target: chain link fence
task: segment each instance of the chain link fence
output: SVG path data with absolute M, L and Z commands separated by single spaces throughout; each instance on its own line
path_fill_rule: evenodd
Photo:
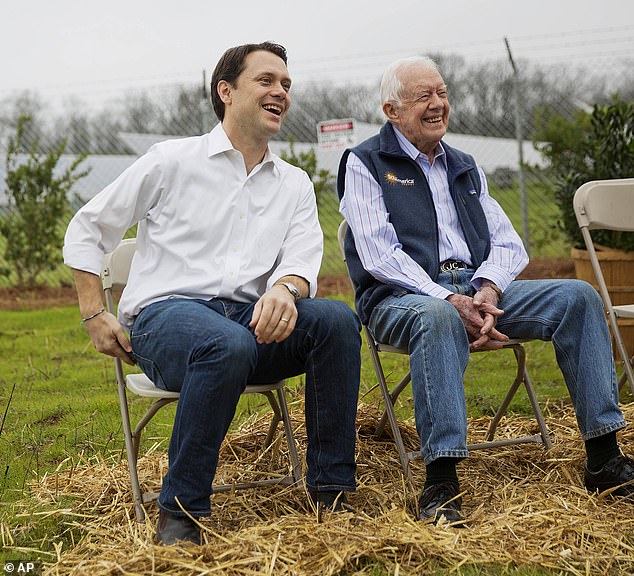
M 435 54 L 449 88 L 452 111 L 447 143 L 472 154 L 485 170 L 492 195 L 500 202 L 525 242 L 532 259 L 568 259 L 570 247 L 558 228 L 559 212 L 553 198 L 553 183 L 545 160 L 535 142 L 540 114 L 547 108 L 565 117 L 572 117 L 580 110 L 589 110 L 594 104 L 608 101 L 614 93 L 632 100 L 634 92 L 631 64 L 619 55 L 605 60 L 601 68 L 573 67 L 564 63 L 553 66 L 520 61 L 514 71 L 506 54 L 471 64 L 460 56 Z M 168 138 L 201 134 L 211 129 L 216 121 L 208 99 L 208 88 L 199 80 L 189 84 L 157 86 L 150 89 L 122 90 L 120 95 L 97 106 L 69 94 L 53 105 L 35 91 L 11 95 L 0 102 L 0 212 L 10 215 L 5 182 L 6 143 L 13 133 L 19 114 L 28 113 L 32 118 L 25 139 L 43 153 L 65 140 L 67 148 L 59 163 L 60 170 L 68 166 L 80 153 L 88 155 L 82 165 L 90 173 L 75 184 L 71 201 L 73 210 L 96 194 L 156 142 Z M 352 73 L 354 66 L 349 63 L 349 81 L 326 82 L 307 79 L 294 82 L 292 106 L 281 132 L 271 145 L 275 153 L 288 155 L 292 149 L 295 155 L 315 153 L 321 183 L 318 198 L 319 214 L 325 237 L 325 251 L 321 276 L 346 276 L 337 246 L 336 229 L 341 219 L 335 188 L 335 178 L 341 150 L 321 149 L 317 141 L 317 123 L 330 119 L 353 118 L 355 123 L 354 142 L 359 142 L 377 132 L 383 121 L 378 94 L 378 77 L 359 79 Z M 41 275 L 41 282 L 56 285 L 71 283 L 70 273 L 61 263 L 61 250 L 55 256 L 61 264 L 54 271 Z M 4 240 L 0 235 L 0 287 L 15 284 L 15 275 L 3 260 Z

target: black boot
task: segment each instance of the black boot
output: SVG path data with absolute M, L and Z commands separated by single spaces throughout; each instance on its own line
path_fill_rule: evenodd
M 169 545 L 173 545 L 179 542 L 191 542 L 200 545 L 201 541 L 200 527 L 188 517 L 178 516 L 161 509 L 156 531 L 156 542 L 160 544 Z

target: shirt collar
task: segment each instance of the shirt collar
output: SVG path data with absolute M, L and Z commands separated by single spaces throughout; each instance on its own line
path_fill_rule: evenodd
M 208 142 L 208 156 L 211 157 L 234 149 L 221 123 L 218 123 L 207 136 Z
M 412 160 L 417 161 L 420 157 L 423 162 L 429 163 L 428 156 L 420 152 L 393 124 L 393 127 L 396 137 L 403 152 L 409 156 Z M 440 142 L 436 148 L 434 158 L 435 161 L 441 161 L 446 169 L 446 154 L 441 142 Z
M 235 150 L 220 121 L 211 131 L 207 136 L 208 140 L 208 157 L 234 150 Z M 262 166 L 270 163 L 274 169 L 279 170 L 280 163 L 282 160 L 272 152 L 269 146 L 267 146 L 267 150 L 261 163 Z

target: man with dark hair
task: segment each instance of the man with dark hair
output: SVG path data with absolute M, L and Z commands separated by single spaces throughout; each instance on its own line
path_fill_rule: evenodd
M 575 280 L 514 280 L 529 261 L 520 239 L 498 203 L 488 194 L 486 178 L 472 157 L 444 143 L 450 110 L 447 87 L 435 63 L 425 56 L 398 60 L 386 70 L 381 85 L 381 102 L 387 121 L 380 133 L 343 154 L 338 182 L 342 213 L 351 227 L 346 240 L 347 261 L 356 291 L 356 305 L 359 315 L 378 341 L 409 350 L 415 418 L 426 469 L 425 485 L 419 500 L 419 519 L 435 523 L 443 515 L 449 522 L 462 523 L 461 500 L 456 464 L 468 455 L 466 440 L 467 424 L 463 379 L 471 348 L 499 348 L 509 337 L 551 340 L 574 406 L 587 454 L 584 483 L 591 492 L 613 489 L 612 495 L 634 496 L 634 462 L 620 453 L 615 433 L 626 425 L 618 405 L 618 391 L 609 335 L 600 297 L 589 284 Z
M 64 249 L 65 262 L 72 267 L 85 326 L 97 350 L 139 365 L 157 386 L 180 392 L 169 450 L 169 467 L 160 493 L 157 541 L 170 545 L 178 540 L 200 543 L 200 532 L 190 519 L 210 515 L 210 495 L 221 443 L 234 415 L 239 396 L 247 384 L 270 383 L 305 372 L 305 410 L 308 441 L 306 482 L 312 502 L 338 511 L 346 504 L 343 492 L 355 490 L 355 423 L 360 367 L 359 320 L 345 303 L 314 298 L 323 245 L 312 184 L 306 173 L 273 155 L 267 143 L 278 132 L 290 105 L 290 79 L 286 65 L 286 51 L 280 46 L 268 42 L 229 49 L 219 62 L 212 79 L 212 101 L 221 122 L 207 135 L 158 143 L 77 213 L 68 227 Z M 119 303 L 119 320 L 103 311 L 99 276 L 103 255 L 116 247 L 127 229 L 138 222 L 137 245 L 127 286 Z
M 265 42 L 257 44 L 245 44 L 226 51 L 218 62 L 213 73 L 211 80 L 211 102 L 216 115 L 221 122 L 224 120 L 225 110 L 225 105 L 219 94 L 214 88 L 220 81 L 224 81 L 230 84 L 234 84 L 244 69 L 245 65 L 246 56 L 252 52 L 260 50 L 267 51 L 277 56 L 287 65 L 287 54 L 285 48 L 281 45 L 270 42 Z

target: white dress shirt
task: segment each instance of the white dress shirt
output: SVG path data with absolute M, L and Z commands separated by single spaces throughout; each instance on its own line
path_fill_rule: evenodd
M 315 296 L 323 249 L 323 237 L 318 220 L 313 185 L 304 171 L 285 162 L 268 150 L 263 160 L 247 175 L 242 154 L 234 148 L 220 123 L 210 133 L 202 136 L 167 141 L 157 144 L 75 214 L 65 236 L 64 262 L 71 267 L 99 275 L 104 254 L 113 250 L 129 228 L 138 222 L 137 243 L 128 283 L 119 304 L 119 319 L 128 329 L 142 308 L 153 302 L 172 297 L 201 298 L 223 297 L 242 302 L 255 301 L 279 279 L 287 275 L 296 275 L 308 280 L 311 296 Z
M 397 284 L 415 292 L 444 299 L 453 293 L 432 281 L 428 273 L 402 250 L 383 199 L 381 187 L 356 155 L 350 153 L 347 159 L 345 181 L 345 192 L 340 205 L 340 210 L 352 230 L 358 254 L 365 269 L 379 281 Z M 433 198 L 438 224 L 438 246 L 440 262 L 451 259 L 471 264 L 471 256 L 458 220 L 458 216 L 449 191 L 445 151 L 439 143 L 432 164 L 395 126 L 394 130 L 403 151 L 416 161 L 426 176 Z M 489 256 L 478 268 L 473 275 L 472 284 L 477 290 L 484 279 L 492 281 L 503 291 L 528 263 L 528 256 L 519 237 L 500 205 L 489 195 L 486 179 L 482 169 L 478 167 L 482 185 L 480 199 L 489 228 L 491 247 Z

